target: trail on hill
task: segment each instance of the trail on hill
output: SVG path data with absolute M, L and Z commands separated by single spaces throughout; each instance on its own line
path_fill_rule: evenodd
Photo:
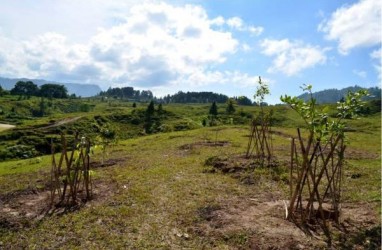
M 84 116 L 77 116 L 79 117 L 66 118 L 62 120 L 58 121 L 51 125 L 39 128 L 40 129 L 47 129 L 56 127 L 70 123 L 72 123 L 82 118 Z
M 10 129 L 16 127 L 16 126 L 9 124 L 1 124 L 0 122 L 0 131 Z

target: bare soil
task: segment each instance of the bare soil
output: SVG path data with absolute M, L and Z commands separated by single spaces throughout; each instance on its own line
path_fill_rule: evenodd
M 377 159 L 381 156 L 379 154 L 365 151 L 358 150 L 352 149 L 346 149 L 345 152 L 345 159 L 357 160 L 366 159 Z
M 226 141 L 212 141 L 206 140 L 208 141 L 193 142 L 195 143 L 187 144 L 183 145 L 179 147 L 179 149 L 184 150 L 190 150 L 195 148 L 204 147 L 220 147 L 229 146 L 230 144 L 230 142 Z
M 53 124 L 47 126 L 41 127 L 38 128 L 41 129 L 48 129 L 56 127 L 70 123 L 72 123 L 82 118 L 82 116 L 77 116 L 79 117 L 67 118 L 66 118 L 62 120 L 58 121 Z
M 77 207 L 73 207 L 68 210 L 65 208 L 50 208 L 50 195 L 49 182 L 46 183 L 44 188 L 36 189 L 38 188 L 29 188 L 27 189 L 5 194 L 0 196 L 0 230 L 18 230 L 23 228 L 32 226 L 37 222 L 43 219 L 47 216 L 58 215 L 71 211 L 79 209 L 84 206 L 104 202 L 114 194 L 117 188 L 121 188 L 112 180 L 108 182 L 98 180 L 94 180 L 93 187 L 93 199 L 85 203 L 79 203 Z M 118 159 L 111 159 L 106 161 L 102 164 L 101 162 L 93 162 L 90 164 L 92 169 L 96 168 L 113 166 L 118 164 L 118 163 L 126 161 L 126 158 L 122 158 Z
M 330 240 L 319 225 L 311 225 L 307 228 L 300 228 L 292 222 L 286 220 L 286 209 L 288 202 L 281 193 L 268 193 L 262 191 L 253 197 L 239 197 L 225 201 L 220 204 L 202 207 L 197 212 L 201 221 L 192 231 L 210 240 L 210 245 L 214 247 L 214 241 L 224 240 L 235 249 L 239 245 L 239 249 L 358 249 L 379 249 L 381 245 L 381 231 L 380 218 L 375 208 L 376 204 L 362 203 L 343 203 L 339 225 L 329 220 L 331 235 Z M 211 157 L 206 160 L 205 165 L 211 167 L 207 172 L 228 174 L 246 184 L 256 184 L 258 180 L 251 170 L 257 167 L 256 159 L 246 158 L 243 154 L 229 157 Z M 274 167 L 285 166 L 286 163 L 274 161 Z M 280 181 L 280 177 L 276 173 L 272 180 Z M 365 152 L 365 157 L 369 157 Z
M 224 201 L 222 204 L 203 207 L 197 211 L 201 221 L 190 231 L 208 239 L 212 247 L 216 241 L 223 240 L 232 245 L 233 249 L 321 249 L 325 248 L 340 249 L 348 249 L 349 245 L 353 249 L 375 249 L 381 246 L 380 237 L 380 226 L 377 214 L 369 204 L 362 203 L 354 204 L 343 204 L 342 215 L 343 222 L 339 225 L 332 224 L 332 240 L 331 244 L 320 228 L 307 234 L 291 222 L 285 219 L 285 200 L 278 199 L 278 195 L 269 193 L 259 195 L 252 198 L 239 197 Z
M 14 125 L 6 124 L 1 124 L 0 122 L 0 131 L 10 129 L 16 127 Z

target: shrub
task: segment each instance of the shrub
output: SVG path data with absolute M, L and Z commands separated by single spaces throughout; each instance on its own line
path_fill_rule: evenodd
M 4 150 L 1 150 L 0 153 L 0 159 L 4 160 L 9 159 L 19 158 L 20 159 L 25 159 L 34 157 L 38 155 L 38 153 L 35 149 L 34 146 L 19 145 L 15 145 L 15 146 L 8 147 Z

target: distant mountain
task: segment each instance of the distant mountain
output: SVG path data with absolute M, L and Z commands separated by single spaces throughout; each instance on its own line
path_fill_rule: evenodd
M 313 98 L 317 99 L 317 103 L 323 104 L 324 103 L 335 103 L 341 100 L 350 91 L 354 92 L 363 89 L 367 89 L 370 95 L 370 96 L 365 98 L 365 100 L 380 99 L 381 99 L 381 89 L 377 87 L 367 88 L 363 88 L 359 86 L 355 86 L 353 87 L 349 87 L 338 90 L 339 89 L 329 89 L 321 91 L 315 92 L 313 94 Z M 299 96 L 297 97 L 301 99 L 306 100 L 310 99 L 310 97 L 309 93 L 305 93 Z
M 37 79 L 17 78 L 6 78 L 0 77 L 0 86 L 1 86 L 5 89 L 9 90 L 13 88 L 16 82 L 21 81 L 31 81 L 37 85 L 40 86 L 44 84 L 51 83 L 63 85 L 67 88 L 69 94 L 75 94 L 76 96 L 87 97 L 98 95 L 102 90 L 101 89 L 98 85 L 94 84 L 90 84 L 70 83 L 62 83 L 53 81 L 49 81 L 41 79 Z

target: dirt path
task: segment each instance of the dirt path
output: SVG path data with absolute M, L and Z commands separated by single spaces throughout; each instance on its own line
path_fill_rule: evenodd
M 40 129 L 47 129 L 56 127 L 70 123 L 74 122 L 82 118 L 82 116 L 77 116 L 79 117 L 67 118 L 66 118 L 55 123 L 51 125 L 39 128 Z
M 16 127 L 14 125 L 6 124 L 1 124 L 0 122 L 0 131 L 2 131 Z

